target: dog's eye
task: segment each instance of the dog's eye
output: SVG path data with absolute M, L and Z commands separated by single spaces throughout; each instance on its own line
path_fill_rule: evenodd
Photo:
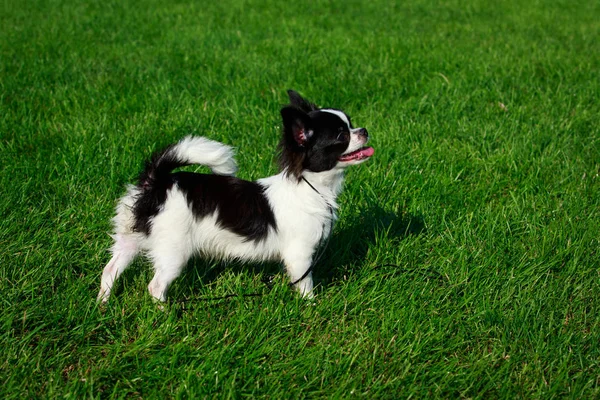
M 347 136 L 347 132 L 342 128 L 341 127 L 338 131 L 337 138 L 335 139 L 339 141 L 343 141 L 345 140 Z

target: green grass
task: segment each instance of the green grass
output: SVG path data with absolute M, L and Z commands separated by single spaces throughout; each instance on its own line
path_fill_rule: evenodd
M 296 2 L 225 0 L 219 2 L 51 1 L 4 2 L 0 9 L 0 394 L 2 398 L 176 397 L 501 398 L 600 398 L 600 78 L 600 3 L 591 1 L 451 1 L 412 0 L 396 4 L 377 0 Z M 277 270 L 278 266 L 228 267 L 197 260 L 173 286 L 165 311 L 158 310 L 145 290 L 151 276 L 150 265 L 141 259 L 124 275 L 110 304 L 103 310 L 95 305 L 101 271 L 108 258 L 110 221 L 116 201 L 151 152 L 192 132 L 237 146 L 240 178 L 255 179 L 275 172 L 274 150 L 279 134 L 279 110 L 290 87 L 319 104 L 342 108 L 369 130 L 376 153 L 369 162 L 348 172 L 336 231 L 315 274 L 320 287 L 314 304 L 297 298 L 280 274 L 270 292 L 260 279 Z M 220 302 L 199 300 L 233 293 L 241 295 Z M 263 297 L 241 297 L 258 291 Z

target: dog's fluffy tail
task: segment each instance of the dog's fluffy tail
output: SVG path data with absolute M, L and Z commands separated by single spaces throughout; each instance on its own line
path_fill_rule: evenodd
M 153 154 L 151 158 L 147 163 L 139 178 L 139 186 L 143 189 L 150 187 L 157 181 L 164 177 L 177 168 L 189 165 L 201 165 L 209 167 L 213 173 L 220 175 L 234 175 L 237 169 L 234 153 L 231 147 L 215 141 L 202 137 L 187 136 L 179 142 Z

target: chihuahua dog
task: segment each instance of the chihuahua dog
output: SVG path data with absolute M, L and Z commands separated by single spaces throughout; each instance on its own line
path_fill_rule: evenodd
M 369 141 L 366 128 L 354 128 L 349 117 L 341 110 L 318 107 L 291 90 L 287 92 L 291 103 L 281 110 L 283 129 L 279 156 L 281 173 L 253 182 L 235 178 L 236 164 L 231 147 L 202 137 L 189 136 L 153 155 L 140 175 L 136 185 L 130 185 L 116 207 L 112 252 L 112 258 L 103 270 L 98 301 L 106 302 L 117 279 L 139 253 L 145 254 L 153 263 L 155 274 L 148 287 L 151 297 L 165 302 L 169 285 L 179 276 L 191 257 L 197 255 L 221 259 L 233 259 L 256 262 L 271 260 L 282 261 L 293 286 L 304 296 L 313 297 L 312 266 L 316 251 L 322 241 L 330 235 L 337 207 L 336 199 L 340 192 L 346 167 L 364 162 L 374 154 L 373 148 L 363 146 Z M 176 168 L 195 164 L 209 167 L 214 174 L 173 172 Z

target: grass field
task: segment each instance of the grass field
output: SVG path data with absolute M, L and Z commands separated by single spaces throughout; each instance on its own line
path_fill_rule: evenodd
M 292 2 L 241 0 L 206 2 L 21 0 L 0 5 L 0 325 L 0 397 L 268 398 L 431 398 L 600 398 L 600 3 L 592 1 L 457 1 L 410 0 L 396 4 L 381 0 Z M 95 304 L 102 269 L 108 260 L 110 221 L 116 200 L 152 151 L 194 132 L 236 146 L 241 178 L 256 179 L 276 172 L 274 157 L 280 129 L 279 112 L 291 87 L 321 105 L 345 109 L 357 125 L 368 127 L 376 153 L 370 161 L 348 172 L 335 234 L 316 270 L 317 296 L 313 304 L 291 292 L 278 265 L 230 266 L 197 260 L 173 286 L 164 312 L 153 304 L 146 290 L 151 266 L 141 258 L 120 280 L 114 297 L 104 310 Z M 268 274 L 277 274 L 272 290 L 260 281 Z M 234 293 L 225 300 L 205 300 Z

